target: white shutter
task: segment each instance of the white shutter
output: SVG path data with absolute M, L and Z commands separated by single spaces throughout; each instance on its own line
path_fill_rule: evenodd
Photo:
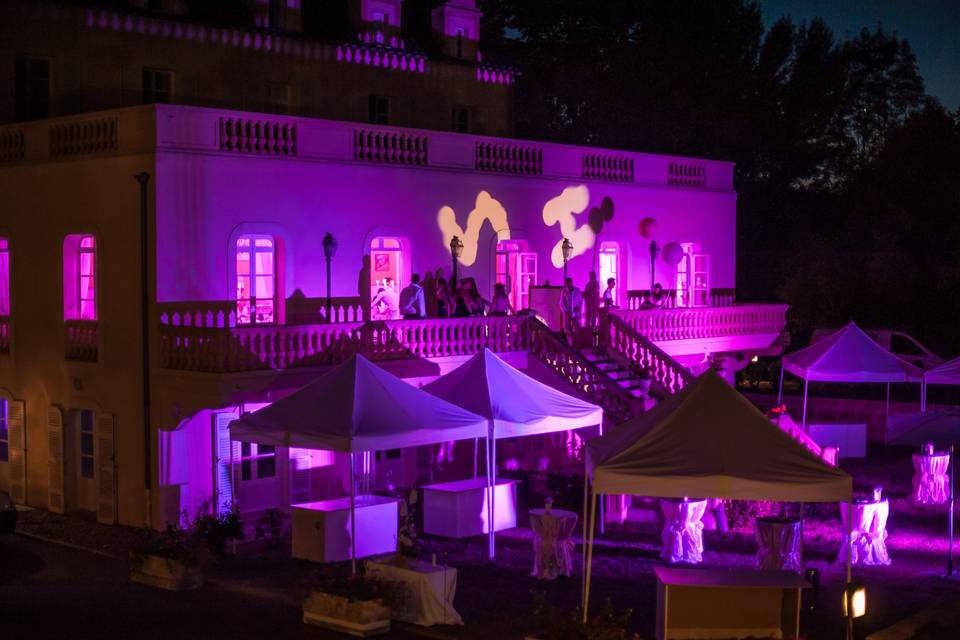
M 9 400 L 7 404 L 7 425 L 8 429 L 10 489 L 11 497 L 14 503 L 24 505 L 26 504 L 26 480 L 25 457 L 26 453 L 25 436 L 25 403 L 21 400 Z
M 95 453 L 97 504 L 97 521 L 106 524 L 117 524 L 117 467 L 115 445 L 115 422 L 114 415 L 110 413 L 102 413 L 97 415 L 95 429 Z
M 52 406 L 48 408 L 48 510 L 57 513 L 64 513 L 65 508 L 64 487 L 64 442 L 63 413 L 58 407 Z
M 231 511 L 234 505 L 235 493 L 235 476 L 233 472 L 233 466 L 239 465 L 240 453 L 239 442 L 231 442 L 228 426 L 238 415 L 233 412 L 221 412 L 214 414 L 213 425 L 214 458 L 213 462 L 214 480 L 214 501 L 218 513 L 223 513 Z
M 311 501 L 311 483 L 312 449 L 289 448 L 290 500 L 290 504 L 296 504 Z

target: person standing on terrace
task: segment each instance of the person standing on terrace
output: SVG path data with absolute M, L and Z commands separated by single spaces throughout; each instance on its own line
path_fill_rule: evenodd
M 660 283 L 655 283 L 654 287 L 650 295 L 645 300 L 641 306 L 642 309 L 650 310 L 653 309 L 660 309 L 664 307 L 666 302 L 666 295 Z
M 560 305 L 563 318 L 563 332 L 566 334 L 568 341 L 573 341 L 579 328 L 579 322 L 582 306 L 582 296 L 580 290 L 574 286 L 572 278 L 566 278 L 564 287 L 561 294 Z
M 599 283 L 596 272 L 591 271 L 587 282 L 583 291 L 583 302 L 585 313 L 585 320 L 586 326 L 592 328 L 596 326 L 598 317 L 600 297 Z
M 606 309 L 616 308 L 615 288 L 616 286 L 616 280 L 613 278 L 607 278 L 607 285 L 602 295 L 602 307 Z
M 494 292 L 490 306 L 489 316 L 506 316 L 511 314 L 515 315 L 515 311 L 512 306 L 503 283 L 496 283 L 494 286 Z
M 420 284 L 420 275 L 415 273 L 411 277 L 410 283 L 400 292 L 399 307 L 404 319 L 420 319 L 424 318 L 426 314 L 424 293 L 423 288 Z

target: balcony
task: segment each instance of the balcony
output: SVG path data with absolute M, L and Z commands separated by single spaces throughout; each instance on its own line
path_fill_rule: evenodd
M 72 320 L 65 320 L 65 358 L 68 360 L 84 362 L 97 362 L 98 358 L 99 337 L 98 322 L 94 321 Z
M 9 353 L 10 349 L 10 320 L 9 316 L 0 316 L 0 353 Z

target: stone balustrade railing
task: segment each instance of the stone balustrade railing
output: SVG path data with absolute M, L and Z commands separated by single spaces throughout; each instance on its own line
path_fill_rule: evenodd
M 9 353 L 10 349 L 10 319 L 7 315 L 0 317 L 0 353 Z
M 339 364 L 358 352 L 373 360 L 428 358 L 474 354 L 486 347 L 498 352 L 526 350 L 528 343 L 525 319 L 521 317 L 483 317 L 473 318 L 434 319 L 331 324 L 238 326 L 196 323 L 162 324 L 160 332 L 160 361 L 163 368 L 211 372 L 236 372 Z
M 603 408 L 605 417 L 616 424 L 623 422 L 643 411 L 643 401 L 633 396 L 594 364 L 560 339 L 544 325 L 538 321 L 531 319 L 529 333 L 529 353 L 546 365 L 562 378 L 567 381 L 577 395 Z
M 621 310 L 610 313 L 639 334 L 651 341 L 658 342 L 677 340 L 704 339 L 768 333 L 782 333 L 785 329 L 788 304 L 743 304 L 734 306 L 643 310 Z
M 94 362 L 98 361 L 99 336 L 98 321 L 65 320 L 65 359 L 75 361 Z
M 731 306 L 735 304 L 735 289 L 731 288 L 714 288 L 710 290 L 710 307 L 720 307 Z M 650 294 L 650 289 L 644 289 L 640 290 L 632 290 L 628 291 L 628 298 L 626 308 L 630 310 L 640 310 L 644 301 Z M 675 289 L 664 289 L 665 296 L 662 308 L 670 309 L 677 308 L 677 293 Z
M 613 350 L 629 362 L 649 372 L 653 380 L 666 392 L 672 395 L 680 391 L 683 387 L 694 379 L 693 374 L 638 331 L 626 320 L 617 313 L 608 313 L 603 323 L 601 340 L 607 348 Z

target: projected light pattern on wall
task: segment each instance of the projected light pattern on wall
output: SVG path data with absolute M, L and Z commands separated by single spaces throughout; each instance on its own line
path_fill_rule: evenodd
M 453 236 L 458 236 L 464 244 L 463 252 L 460 258 L 460 263 L 465 266 L 472 266 L 477 258 L 479 233 L 485 221 L 489 221 L 492 228 L 498 235 L 498 241 L 511 239 L 507 212 L 503 205 L 486 191 L 481 191 L 477 196 L 474 209 L 468 214 L 465 228 L 458 226 L 456 212 L 449 206 L 445 205 L 438 211 L 438 225 L 443 235 L 443 244 L 448 247 Z
M 575 215 L 586 211 L 590 197 L 589 189 L 583 185 L 574 187 L 568 187 L 558 196 L 548 201 L 543 207 L 543 221 L 548 227 L 559 224 L 560 236 L 555 243 L 551 252 L 551 261 L 554 267 L 559 268 L 563 267 L 563 257 L 561 247 L 564 238 L 569 239 L 573 246 L 573 252 L 571 258 L 583 254 L 594 245 L 596 234 L 587 223 L 578 227 Z

